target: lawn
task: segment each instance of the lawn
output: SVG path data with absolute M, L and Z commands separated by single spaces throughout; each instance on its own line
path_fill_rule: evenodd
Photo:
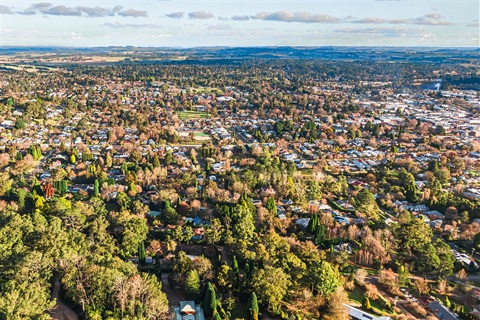
M 210 137 L 210 135 L 206 133 L 202 132 L 195 132 L 195 137 Z
M 206 87 L 202 87 L 200 88 L 194 88 L 193 91 L 198 94 L 209 94 L 214 93 L 218 95 L 219 94 L 223 94 L 223 93 L 220 89 L 216 88 Z
M 208 117 L 207 113 L 205 112 L 201 112 L 193 111 L 187 110 L 189 111 L 181 111 L 180 114 L 180 119 L 204 119 Z
M 367 312 L 375 314 L 382 316 L 387 315 L 392 315 L 381 303 L 382 297 L 380 296 L 378 300 L 370 300 L 370 302 L 372 309 L 367 311 Z M 348 297 L 350 301 L 355 302 L 361 305 L 364 297 L 365 291 L 362 287 L 358 286 L 355 286 L 355 289 L 351 291 L 348 291 Z M 363 310 L 362 306 L 360 308 Z

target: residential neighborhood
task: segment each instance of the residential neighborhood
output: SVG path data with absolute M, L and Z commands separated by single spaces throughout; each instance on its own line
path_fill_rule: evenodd
M 247 61 L 237 64 L 149 64 L 61 65 L 56 69 L 1 70 L 0 95 L 0 234 L 9 235 L 1 244 L 0 265 L 12 265 L 0 272 L 2 279 L 27 265 L 39 269 L 37 277 L 30 279 L 27 270 L 0 287 L 2 291 L 27 297 L 32 287 L 38 286 L 38 308 L 30 312 L 30 318 L 67 309 L 85 319 L 441 319 L 478 319 L 480 224 L 480 91 L 464 85 L 459 73 L 478 72 L 478 64 L 422 65 L 413 85 L 403 84 L 414 76 L 409 65 L 297 60 Z M 422 84 L 436 82 L 439 68 L 447 80 L 434 89 L 423 89 Z M 57 282 L 58 299 L 51 299 L 50 287 Z

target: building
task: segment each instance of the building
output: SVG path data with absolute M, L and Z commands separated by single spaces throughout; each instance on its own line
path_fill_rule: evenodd
M 434 312 L 436 316 L 443 320 L 457 320 L 458 318 L 445 306 L 439 302 L 437 301 L 433 301 L 428 304 L 428 308 L 433 312 Z
M 175 320 L 205 320 L 205 316 L 204 315 L 203 310 L 199 305 L 197 306 L 194 301 L 180 301 L 180 303 L 179 307 L 175 307 L 174 309 L 175 315 Z
M 353 320 L 391 320 L 391 318 L 389 317 L 379 317 L 375 316 L 356 308 L 346 304 L 342 304 L 348 309 L 349 314 L 352 319 Z

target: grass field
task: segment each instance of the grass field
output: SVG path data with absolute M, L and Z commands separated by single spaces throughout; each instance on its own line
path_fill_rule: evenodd
M 354 290 L 348 292 L 348 296 L 349 300 L 357 303 L 361 305 L 364 297 L 365 291 L 364 289 L 356 285 Z M 379 301 L 383 298 L 379 298 L 378 300 L 370 300 L 370 303 L 373 310 L 367 311 L 378 315 L 391 315 L 382 305 Z
M 223 93 L 220 89 L 216 88 L 207 87 L 203 87 L 201 88 L 193 88 L 193 91 L 198 94 L 202 93 L 207 94 L 215 93 L 216 94 L 223 94 Z
M 206 112 L 201 112 L 193 111 L 187 110 L 189 111 L 181 111 L 180 114 L 180 119 L 204 119 L 208 117 L 208 116 Z

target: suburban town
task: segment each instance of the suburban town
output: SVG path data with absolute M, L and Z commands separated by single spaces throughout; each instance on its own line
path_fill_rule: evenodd
M 84 56 L 85 63 L 39 65 L 28 60 L 5 59 L 0 71 L 0 316 L 9 319 L 362 319 L 480 319 L 480 96 L 478 59 L 469 64 L 371 63 L 367 61 L 277 60 L 243 60 L 238 63 L 168 63 L 92 62 Z

